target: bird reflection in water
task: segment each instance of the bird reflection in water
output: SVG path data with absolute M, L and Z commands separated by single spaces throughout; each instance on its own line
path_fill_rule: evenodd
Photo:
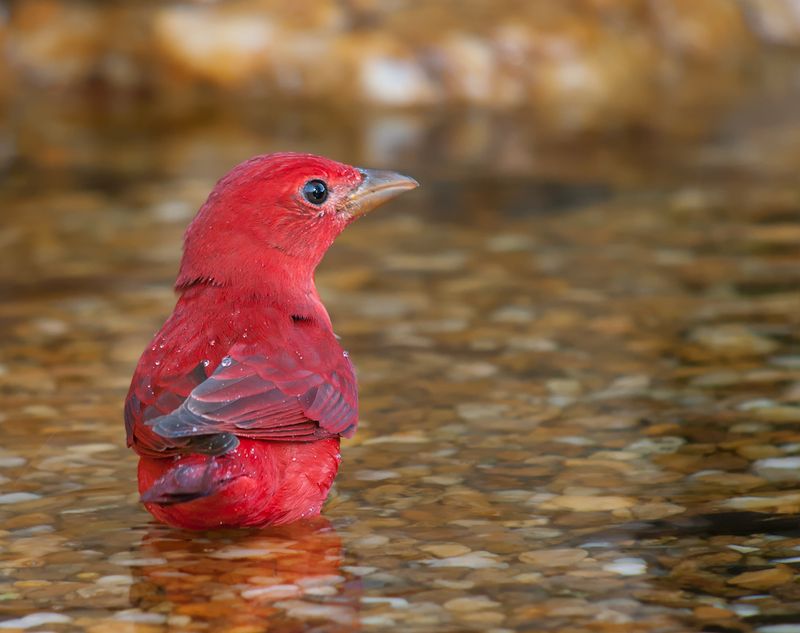
M 226 531 L 195 533 L 154 526 L 141 542 L 141 561 L 153 563 L 134 568 L 135 578 L 130 595 L 131 604 L 145 612 L 166 615 L 167 623 L 187 631 L 197 630 L 230 631 L 245 633 L 264 631 L 334 633 L 359 630 L 358 605 L 362 589 L 360 580 L 350 577 L 340 569 L 344 559 L 341 539 L 326 519 L 318 517 L 308 521 L 257 531 Z

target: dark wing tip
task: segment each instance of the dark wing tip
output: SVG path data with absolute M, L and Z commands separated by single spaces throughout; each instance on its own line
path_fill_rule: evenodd
M 182 408 L 170 414 L 156 418 L 147 422 L 152 428 L 154 432 L 185 452 L 199 453 L 213 456 L 222 455 L 231 451 L 238 447 L 239 441 L 235 434 L 227 432 L 214 433 L 212 429 L 187 412 Z
M 219 478 L 219 466 L 215 460 L 210 460 L 202 464 L 192 464 L 180 465 L 170 470 L 160 478 L 145 492 L 141 496 L 142 502 L 162 505 L 173 505 L 183 503 L 210 496 L 219 490 L 227 481 Z
M 234 434 L 225 432 L 211 435 L 199 436 L 191 439 L 187 445 L 187 449 L 193 452 L 214 456 L 222 455 L 234 450 L 239 446 L 239 438 Z

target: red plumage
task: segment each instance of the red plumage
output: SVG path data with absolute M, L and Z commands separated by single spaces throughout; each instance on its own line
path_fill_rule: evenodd
M 281 524 L 318 514 L 332 484 L 340 463 L 339 438 L 354 433 L 358 416 L 357 386 L 352 364 L 338 343 L 314 285 L 313 272 L 334 239 L 352 220 L 399 193 L 416 186 L 416 182 L 398 174 L 359 169 L 316 156 L 297 154 L 275 154 L 257 157 L 238 166 L 218 183 L 187 231 L 177 289 L 180 295 L 173 313 L 139 359 L 124 408 L 128 443 L 139 455 L 139 489 L 146 507 L 158 519 L 175 526 L 193 529 Z

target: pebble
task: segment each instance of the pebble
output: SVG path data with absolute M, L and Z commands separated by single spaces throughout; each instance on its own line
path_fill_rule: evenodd
M 769 562 L 774 563 L 795 564 L 800 563 L 800 556 L 795 556 L 793 557 L 789 557 L 773 559 Z
M 217 559 L 230 560 L 240 559 L 259 558 L 263 557 L 268 558 L 274 556 L 274 551 L 268 548 L 248 548 L 231 546 L 212 553 L 210 556 Z M 128 563 L 139 565 L 146 564 L 151 565 L 160 563 L 156 562 L 149 562 L 145 563 L 139 562 Z
M 800 423 L 800 406 L 790 406 L 786 406 L 766 407 L 755 410 L 753 414 L 757 419 L 774 424 L 791 424 Z
M 498 252 L 530 251 L 536 242 L 529 236 L 509 233 L 510 234 L 499 234 L 491 236 L 486 242 L 487 249 L 491 251 Z
M 306 576 L 297 579 L 296 583 L 303 588 L 317 587 L 335 585 L 345 582 L 346 579 L 340 575 L 329 574 L 329 575 Z
M 275 607 L 285 610 L 289 617 L 304 620 L 325 620 L 335 622 L 340 624 L 352 626 L 356 624 L 357 620 L 354 609 L 344 606 L 311 603 L 297 600 L 288 600 L 275 603 Z
M 434 585 L 445 588 L 450 589 L 465 590 L 473 588 L 476 584 L 472 581 L 466 580 L 450 580 L 438 578 L 433 581 Z
M 603 570 L 618 574 L 624 576 L 635 576 L 647 573 L 647 564 L 643 559 L 637 558 L 621 558 L 613 561 L 602 566 Z
M 529 323 L 535 319 L 537 314 L 534 308 L 526 306 L 512 306 L 503 306 L 489 315 L 490 320 L 502 323 L 518 323 L 525 324 Z
M 588 512 L 609 511 L 628 508 L 636 504 L 636 500 L 632 498 L 610 495 L 611 496 L 596 495 L 561 495 L 545 501 L 540 505 L 544 509 L 566 509 L 577 512 Z
M 22 466 L 28 461 L 25 458 L 17 456 L 0 455 L 0 467 L 5 468 L 12 468 Z
M 423 482 L 437 485 L 448 486 L 454 485 L 462 482 L 463 478 L 459 476 L 447 475 L 432 475 L 430 476 L 426 476 L 422 478 Z
M 167 620 L 167 616 L 159 613 L 148 613 L 137 610 L 127 610 L 118 612 L 113 616 L 116 621 L 129 622 L 141 624 L 164 624 Z
M 769 426 L 765 424 L 757 422 L 743 422 L 741 423 L 735 424 L 730 427 L 730 431 L 733 433 L 749 434 L 765 432 L 769 430 Z
M 369 615 L 361 616 L 360 621 L 363 626 L 372 627 L 394 628 L 396 625 L 396 620 L 388 616 L 389 615 Z
M 167 564 L 167 559 L 158 557 L 146 558 L 131 558 L 129 552 L 122 552 L 109 557 L 109 562 L 117 565 L 131 567 L 139 567 L 165 565 Z
M 588 556 L 588 552 L 582 549 L 574 548 L 564 548 L 562 549 L 536 550 L 525 552 L 519 555 L 519 559 L 524 563 L 535 565 L 541 567 L 568 567 L 576 564 L 582 561 Z
M 631 513 L 636 519 L 645 520 L 652 520 L 661 519 L 670 516 L 685 513 L 686 507 L 675 504 L 663 502 L 661 503 L 649 503 L 639 504 L 629 509 Z
M 505 405 L 500 404 L 478 403 L 464 403 L 458 405 L 456 409 L 459 416 L 467 420 L 472 420 L 491 419 L 505 416 L 509 408 Z
M 730 584 L 743 587 L 748 589 L 759 590 L 770 589 L 777 586 L 792 582 L 794 579 L 794 571 L 789 566 L 778 565 L 777 567 L 761 570 L 744 572 L 735 576 L 727 581 Z
M 730 544 L 726 547 L 740 553 L 751 553 L 759 551 L 759 547 L 754 547 L 735 544 Z
M 313 596 L 337 596 L 339 592 L 337 588 L 332 586 L 322 586 L 318 587 L 310 587 L 304 590 L 303 593 L 304 595 Z
M 734 371 L 724 371 L 708 372 L 696 377 L 690 381 L 691 385 L 696 387 L 715 388 L 729 387 L 743 382 L 742 376 L 738 373 Z
M 0 505 L 14 504 L 41 499 L 41 495 L 25 492 L 16 492 L 14 493 L 0 494 Z
M 469 612 L 482 610 L 500 606 L 500 603 L 492 600 L 486 596 L 478 595 L 452 599 L 444 603 L 444 608 L 451 611 L 460 612 Z
M 524 584 L 538 584 L 541 580 L 543 578 L 543 574 L 536 572 L 529 572 L 529 573 L 516 574 L 513 578 L 516 582 Z
M 778 348 L 778 344 L 769 338 L 758 334 L 745 326 L 734 324 L 726 324 L 709 327 L 700 327 L 690 333 L 690 339 L 708 348 L 712 351 L 730 357 L 738 357 L 754 355 L 765 355 L 773 352 Z
M 438 558 L 446 558 L 459 556 L 467 554 L 470 552 L 470 548 L 460 544 L 452 543 L 445 543 L 443 544 L 435 544 L 422 546 L 420 549 L 437 557 Z
M 398 477 L 400 475 L 396 472 L 390 471 L 368 470 L 360 470 L 355 473 L 355 478 L 364 481 L 379 481 Z
M 736 453 L 749 460 L 756 460 L 779 456 L 783 453 L 778 447 L 770 445 L 756 445 L 751 444 L 736 448 Z
M 505 617 L 502 613 L 491 611 L 483 611 L 458 612 L 459 620 L 463 621 L 470 624 L 483 626 L 484 627 L 490 627 L 504 622 Z
M 46 580 L 22 580 L 17 582 L 13 584 L 17 588 L 38 588 L 50 586 L 51 582 Z
M 303 592 L 297 585 L 291 584 L 278 584 L 269 586 L 250 589 L 245 590 L 241 592 L 242 597 L 249 600 L 253 599 L 284 600 L 290 598 L 299 597 Z
M 705 484 L 718 486 L 733 491 L 746 491 L 764 486 L 765 482 L 763 478 L 741 473 L 735 473 L 711 471 L 713 472 L 701 472 L 691 477 Z
M 59 411 L 55 408 L 47 405 L 40 404 L 28 405 L 23 410 L 24 413 L 31 416 L 41 418 L 53 418 L 59 415 Z
M 749 400 L 739 403 L 736 408 L 741 411 L 751 411 L 759 409 L 775 407 L 777 403 L 773 400 L 765 398 L 759 398 L 757 399 Z
M 771 482 L 795 482 L 800 481 L 800 457 L 785 457 L 781 458 L 768 458 L 755 461 L 752 467 L 756 474 Z
M 576 446 L 591 446 L 597 444 L 594 440 L 590 438 L 578 436 L 564 436 L 553 439 L 555 441 L 561 443 L 568 444 Z
M 694 616 L 700 620 L 712 620 L 726 619 L 734 617 L 734 613 L 726 609 L 712 606 L 699 606 L 694 609 Z
M 508 340 L 508 346 L 510 349 L 534 352 L 552 352 L 558 350 L 559 347 L 557 342 L 549 339 L 538 337 L 531 337 L 518 336 L 512 337 Z
M 366 576 L 375 573 L 379 569 L 371 566 L 342 566 L 342 570 L 351 574 L 358 576 Z
M 171 627 L 179 628 L 184 627 L 188 627 L 191 623 L 192 619 L 188 616 L 172 614 L 167 617 L 167 624 Z
M 372 535 L 359 538 L 354 541 L 354 545 L 360 548 L 372 548 L 381 547 L 387 544 L 391 540 L 387 537 L 382 535 Z
M 389 443 L 406 444 L 417 444 L 426 443 L 430 441 L 427 437 L 423 436 L 420 432 L 413 431 L 388 434 L 385 436 L 371 438 L 363 442 L 364 445 L 372 445 Z
M 735 604 L 730 606 L 735 614 L 743 618 L 755 616 L 760 613 L 759 608 L 754 605 L 742 604 Z
M 655 438 L 643 438 L 628 445 L 625 450 L 637 453 L 641 455 L 666 454 L 672 454 L 679 450 L 686 442 L 684 438 L 672 436 L 663 436 Z
M 721 502 L 720 506 L 742 510 L 761 511 L 775 510 L 787 506 L 800 505 L 800 494 L 794 493 L 772 496 L 752 496 L 732 497 Z
M 381 596 L 366 596 L 361 598 L 361 604 L 386 604 L 395 609 L 404 609 L 410 606 L 408 601 L 404 598 Z
M 421 561 L 432 567 L 462 567 L 476 569 L 483 569 L 490 568 L 505 569 L 509 565 L 497 559 L 497 556 L 487 551 L 475 551 L 466 554 L 448 557 L 435 560 L 431 560 Z
M 130 585 L 135 582 L 133 578 L 129 576 L 119 575 L 109 575 L 100 577 L 95 580 L 96 584 L 100 585 L 121 586 Z
M 41 626 L 48 624 L 66 624 L 72 622 L 72 618 L 63 614 L 46 612 L 28 614 L 22 618 L 0 621 L 0 629 L 28 629 Z

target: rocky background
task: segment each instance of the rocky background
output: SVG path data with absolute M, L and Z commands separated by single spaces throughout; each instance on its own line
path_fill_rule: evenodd
M 526 108 L 562 129 L 651 128 L 654 111 L 672 103 L 713 102 L 721 107 L 738 97 L 741 88 L 761 72 L 759 60 L 765 50 L 793 54 L 800 50 L 800 0 L 525 0 L 437 0 L 429 2 L 406 0 L 259 0 L 159 2 L 55 0 L 11 0 L 0 4 L 0 92 L 7 103 L 26 95 L 92 94 L 150 101 L 205 98 L 322 101 L 346 108 L 373 106 L 400 108 L 462 104 L 500 109 Z

